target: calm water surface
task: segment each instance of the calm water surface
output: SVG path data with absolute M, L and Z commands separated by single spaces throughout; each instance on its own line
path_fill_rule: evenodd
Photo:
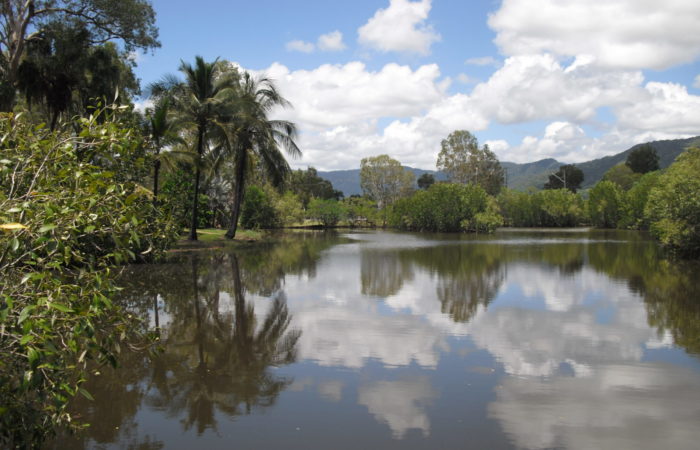
M 124 275 L 123 300 L 161 330 L 162 354 L 154 359 L 139 353 L 125 353 L 120 370 L 104 370 L 87 385 L 97 400 L 76 405 L 81 417 L 94 425 L 78 440 L 58 442 L 61 448 L 209 449 L 226 448 L 372 449 L 376 448 L 675 449 L 699 448 L 700 424 L 700 268 L 697 264 L 675 264 L 659 258 L 655 246 L 639 233 L 515 231 L 486 236 L 407 234 L 386 232 L 302 233 L 281 239 L 279 243 L 235 251 L 218 250 L 176 254 L 168 264 L 135 267 Z

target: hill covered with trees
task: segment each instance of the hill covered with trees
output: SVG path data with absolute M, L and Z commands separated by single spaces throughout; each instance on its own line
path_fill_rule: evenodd
M 500 162 L 506 172 L 506 180 L 508 188 L 524 191 L 530 188 L 541 189 L 547 181 L 550 174 L 556 172 L 563 163 L 551 158 L 525 163 Z M 590 188 L 596 184 L 610 168 L 626 161 L 629 154 L 644 143 L 640 143 L 622 152 L 609 156 L 581 163 L 575 165 L 584 172 L 584 179 L 581 188 L 586 189 Z M 661 168 L 667 168 L 686 148 L 700 145 L 700 136 L 691 138 L 671 140 L 654 141 L 649 143 L 656 151 L 659 157 L 659 164 Z M 343 192 L 345 196 L 358 195 L 362 193 L 360 185 L 360 169 L 350 169 L 348 170 L 326 171 L 318 171 L 319 176 L 331 182 L 335 189 Z M 416 175 L 416 180 L 424 173 L 432 174 L 439 180 L 446 179 L 445 175 L 436 171 L 405 167 Z

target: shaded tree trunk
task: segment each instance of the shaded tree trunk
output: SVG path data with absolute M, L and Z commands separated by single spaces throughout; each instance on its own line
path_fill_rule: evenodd
M 201 158 L 203 151 L 204 127 L 201 125 L 198 133 L 197 158 L 195 172 L 195 183 L 192 204 L 192 215 L 190 231 L 189 240 L 196 241 L 197 239 L 197 233 L 196 233 L 198 221 L 198 202 L 200 179 L 200 172 Z
M 235 182 L 235 188 L 233 202 L 232 215 L 230 225 L 225 237 L 232 240 L 235 236 L 237 229 L 239 215 L 244 193 L 244 181 L 247 162 L 247 155 L 244 153 L 236 165 Z

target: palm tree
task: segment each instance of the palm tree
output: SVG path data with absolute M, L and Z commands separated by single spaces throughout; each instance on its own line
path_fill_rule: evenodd
M 159 175 L 163 161 L 172 164 L 169 158 L 164 158 L 165 154 L 161 154 L 163 147 L 170 144 L 179 143 L 183 143 L 177 133 L 176 124 L 172 119 L 170 112 L 170 98 L 166 97 L 157 99 L 153 109 L 147 111 L 147 132 L 151 139 L 153 144 L 155 156 L 154 161 L 153 184 L 153 198 L 154 204 L 157 204 L 159 187 Z M 168 155 L 173 156 L 174 152 L 169 152 Z M 179 156 L 183 152 L 177 152 Z
M 279 184 L 291 170 L 279 148 L 280 143 L 291 157 L 299 157 L 301 152 L 294 140 L 297 134 L 294 123 L 282 120 L 269 120 L 268 115 L 273 108 L 290 106 L 289 102 L 279 93 L 272 80 L 264 77 L 256 78 L 245 71 L 241 76 L 237 88 L 235 110 L 226 136 L 228 144 L 221 147 L 233 160 L 235 169 L 231 223 L 225 237 L 231 239 L 235 237 L 240 210 L 243 200 L 246 175 L 253 155 L 259 159 L 265 171 L 275 184 Z
M 151 87 L 152 94 L 157 97 L 164 96 L 170 96 L 173 102 L 172 106 L 178 125 L 193 131 L 196 135 L 195 152 L 195 158 L 194 191 L 192 201 L 192 214 L 189 240 L 197 240 L 198 206 L 202 163 L 203 157 L 208 146 L 209 134 L 214 130 L 226 127 L 225 118 L 231 116 L 230 110 L 234 101 L 238 83 L 238 75 L 237 71 L 218 59 L 213 62 L 207 62 L 200 56 L 196 56 L 194 66 L 182 61 L 179 69 L 185 76 L 185 82 L 180 82 L 171 77 L 166 77 L 164 81 L 156 84 Z

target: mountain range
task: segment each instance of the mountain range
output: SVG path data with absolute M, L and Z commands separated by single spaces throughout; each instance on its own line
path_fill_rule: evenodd
M 551 158 L 534 162 L 526 163 L 500 162 L 506 171 L 507 179 L 507 186 L 513 189 L 524 191 L 530 189 L 542 189 L 550 174 L 556 172 L 563 163 Z M 629 153 L 643 144 L 638 144 L 617 154 L 576 164 L 584 173 L 583 189 L 589 188 L 596 184 L 609 169 L 618 164 L 625 162 Z M 700 136 L 691 138 L 671 140 L 654 141 L 649 143 L 656 151 L 659 156 L 659 163 L 661 168 L 666 168 L 687 148 L 693 146 L 700 146 Z M 346 197 L 356 194 L 362 194 L 360 183 L 359 169 L 350 169 L 346 170 L 326 171 L 318 171 L 319 176 L 331 182 L 335 189 L 342 191 Z M 426 172 L 432 174 L 439 180 L 443 180 L 447 177 L 440 172 L 409 167 L 405 166 L 405 168 L 415 173 L 416 179 Z

